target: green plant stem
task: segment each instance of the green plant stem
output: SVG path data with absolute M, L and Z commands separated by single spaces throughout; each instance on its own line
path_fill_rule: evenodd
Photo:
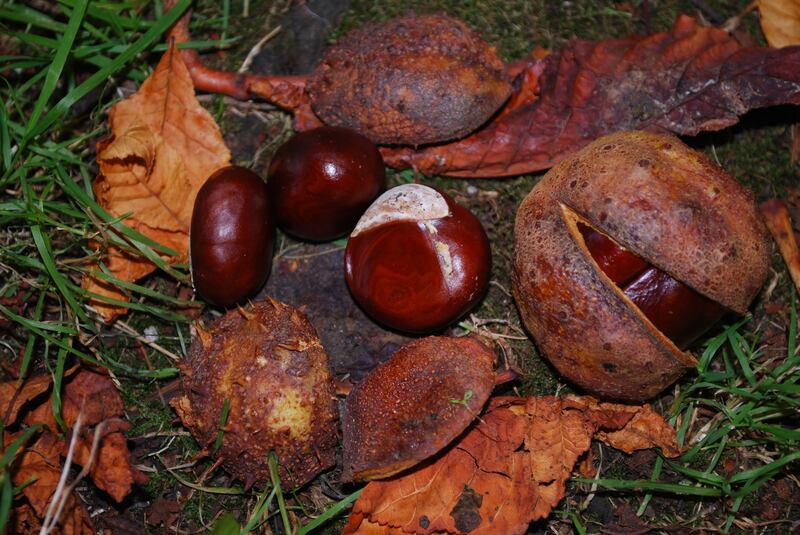
M 274 452 L 270 452 L 268 461 L 271 481 L 276 493 L 276 497 L 280 514 L 284 529 L 286 535 L 292 535 L 293 531 L 288 517 L 288 513 L 281 488 L 280 483 L 280 477 L 278 471 L 278 462 L 276 454 Z

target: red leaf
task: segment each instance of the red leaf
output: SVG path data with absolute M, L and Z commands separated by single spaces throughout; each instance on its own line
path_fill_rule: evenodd
M 382 155 L 389 166 L 404 168 L 412 167 L 424 173 L 469 177 L 511 176 L 548 168 L 569 153 L 608 133 L 626 130 L 644 130 L 690 135 L 709 130 L 718 130 L 737 123 L 739 116 L 752 109 L 788 103 L 800 104 L 800 46 L 772 49 L 742 46 L 721 29 L 700 27 L 692 17 L 679 16 L 671 31 L 642 37 L 595 42 L 577 41 L 541 60 L 529 59 L 515 81 L 515 91 L 506 107 L 488 126 L 457 142 L 414 150 L 410 148 L 384 148 Z M 532 100 L 531 95 L 538 90 L 538 99 Z

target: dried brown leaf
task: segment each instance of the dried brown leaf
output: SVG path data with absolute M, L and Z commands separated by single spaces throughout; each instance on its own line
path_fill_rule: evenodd
M 0 417 L 6 426 L 10 426 L 16 422 L 20 409 L 29 401 L 48 390 L 53 378 L 49 375 L 42 375 L 26 379 L 21 385 L 18 381 L 11 381 L 0 383 Z
M 482 534 L 496 533 L 513 534 L 525 532 L 529 523 L 547 516 L 564 495 L 566 482 L 580 457 L 589 449 L 592 437 L 599 436 L 611 443 L 629 448 L 658 446 L 671 454 L 678 454 L 674 432 L 651 408 L 597 402 L 591 398 L 568 398 L 542 397 L 538 398 L 498 398 L 491 401 L 490 406 L 478 422 L 460 439 L 443 453 L 414 470 L 387 480 L 369 482 L 355 504 L 345 533 L 372 534 L 418 533 L 427 534 L 438 532 Z
M 12 513 L 13 532 L 19 534 L 38 533 L 49 503 L 57 486 L 61 473 L 60 454 L 63 442 L 55 434 L 44 431 L 34 443 L 27 447 L 14 464 L 12 480 L 16 486 L 28 483 L 22 490 L 25 500 L 18 500 Z M 89 514 L 75 495 L 70 495 L 64 507 L 64 511 L 55 529 L 49 533 L 67 535 L 90 535 L 95 533 Z M 7 434 L 6 445 L 16 439 L 18 435 Z
M 800 0 L 759 0 L 759 10 L 762 30 L 770 46 L 776 48 L 800 44 Z
M 800 291 L 800 248 L 793 232 L 791 216 L 785 202 L 776 198 L 761 203 L 760 209 L 766 225 L 778 247 L 782 257 L 786 264 L 795 287 Z
M 108 374 L 100 370 L 81 368 L 65 380 L 62 395 L 62 416 L 69 429 L 73 428 L 80 412 L 83 412 L 83 427 L 77 440 L 74 462 L 82 466 L 88 461 L 96 425 L 103 425 L 97 456 L 89 473 L 94 483 L 118 502 L 130 493 L 134 483 L 143 483 L 147 478 L 132 465 L 130 452 L 123 432 L 129 428 L 129 423 L 120 419 L 124 414 L 124 406 L 120 395 Z M 49 428 L 42 436 L 56 437 L 57 424 L 53 416 L 51 403 L 43 402 L 25 415 L 23 420 L 27 425 L 42 424 Z M 58 445 L 62 458 L 67 456 L 69 440 L 58 440 Z M 54 465 L 60 471 L 60 461 L 56 455 Z
M 457 142 L 420 148 L 383 148 L 385 161 L 393 167 L 414 168 L 424 173 L 471 177 L 509 176 L 548 168 L 571 152 L 606 134 L 626 130 L 643 130 L 690 135 L 709 130 L 718 130 L 736 123 L 739 116 L 752 109 L 788 103 L 800 104 L 800 47 L 789 47 L 778 50 L 756 47 L 743 47 L 724 31 L 701 26 L 691 17 L 679 16 L 671 31 L 625 39 L 610 39 L 597 42 L 577 41 L 543 59 L 529 58 L 526 63 L 513 66 L 518 72 L 514 92 L 506 108 L 486 127 Z
M 124 220 L 126 224 L 157 242 L 178 252 L 178 256 L 164 258 L 171 263 L 186 261 L 191 213 L 197 191 L 212 172 L 230 161 L 230 154 L 223 141 L 219 128 L 212 117 L 197 101 L 189 72 L 175 49 L 171 47 L 164 55 L 153 73 L 143 84 L 137 93 L 115 105 L 108 115 L 113 137 L 99 143 L 97 158 L 100 171 L 93 188 L 99 203 L 115 216 L 132 215 Z M 155 265 L 111 246 L 107 250 L 106 265 L 113 275 L 122 280 L 132 282 L 155 270 Z M 95 277 L 87 276 L 82 283 L 86 289 L 104 296 L 125 301 L 129 299 L 118 288 Z M 91 304 L 109 322 L 126 311 L 125 307 L 111 305 L 96 299 Z
M 127 440 L 121 431 L 126 430 L 131 426 L 126 422 L 118 421 L 105 425 L 101 434 L 102 438 L 96 456 L 89 473 L 96 486 L 107 493 L 117 502 L 121 502 L 131 491 L 134 483 L 147 481 L 142 474 L 132 466 L 130 460 L 131 454 L 127 447 Z M 75 452 L 75 462 L 84 466 L 89 460 L 94 433 L 86 431 L 81 433 Z
M 84 425 L 91 426 L 107 420 L 124 416 L 124 407 L 120 393 L 108 373 L 103 370 L 92 370 L 83 368 L 66 383 L 62 397 L 62 416 L 69 427 L 73 426 L 82 409 Z
M 660 448 L 663 454 L 668 457 L 675 457 L 681 454 L 681 449 L 677 442 L 674 429 L 658 414 L 650 407 L 645 405 L 637 412 L 624 428 L 612 432 L 601 431 L 596 434 L 596 438 L 615 448 L 630 454 L 634 451 L 656 447 Z

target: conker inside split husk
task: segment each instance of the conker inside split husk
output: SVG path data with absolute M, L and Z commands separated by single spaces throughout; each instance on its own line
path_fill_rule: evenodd
M 564 376 L 589 391 L 607 397 L 639 402 L 655 395 L 697 362 L 692 354 L 680 350 L 726 310 L 743 314 L 767 277 L 770 251 L 767 235 L 750 192 L 705 157 L 673 137 L 639 132 L 626 132 L 603 137 L 554 166 L 525 199 L 517 212 L 513 269 L 513 291 L 525 323 L 544 354 Z
M 337 439 L 337 414 L 333 382 L 328 365 L 328 358 L 313 327 L 302 313 L 286 304 L 270 299 L 250 306 L 229 311 L 207 330 L 198 329 L 198 337 L 181 366 L 183 395 L 172 403 L 183 422 L 207 452 L 214 453 L 218 433 L 222 431 L 221 447 L 217 453 L 222 459 L 225 469 L 248 486 L 269 481 L 268 456 L 272 450 L 277 454 L 281 480 L 287 488 L 301 485 L 334 464 Z M 225 400 L 230 404 L 227 419 L 223 424 L 221 416 Z

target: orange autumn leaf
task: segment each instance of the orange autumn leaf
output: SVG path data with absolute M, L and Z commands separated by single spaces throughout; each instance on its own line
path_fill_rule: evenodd
M 666 422 L 649 408 L 597 402 L 593 398 L 564 397 L 498 398 L 492 401 L 488 409 L 465 435 L 441 454 L 412 471 L 386 480 L 369 482 L 354 506 L 350 521 L 344 532 L 361 535 L 410 533 L 429 534 L 439 532 L 481 534 L 506 534 L 525 533 L 530 522 L 546 517 L 565 494 L 565 485 L 580 457 L 589 450 L 592 438 L 602 435 L 610 444 L 627 449 L 658 447 L 668 456 L 679 452 L 674 432 Z
M 34 398 L 19 411 L 20 420 L 27 426 L 39 424 L 45 426 L 20 451 L 11 468 L 14 485 L 29 483 L 23 490 L 24 499 L 15 501 L 12 520 L 16 533 L 38 533 L 63 469 L 62 461 L 66 458 L 71 440 L 75 441 L 73 462 L 83 467 L 92 461 L 88 473 L 95 485 L 120 503 L 131 491 L 134 484 L 146 482 L 146 477 L 133 466 L 124 433 L 131 425 L 122 419 L 124 408 L 121 396 L 107 373 L 77 367 L 67 371 L 62 391 L 62 417 L 69 430 L 65 437 L 60 436 L 52 410 L 52 398 L 43 395 L 51 385 L 49 376 L 28 379 L 23 385 L 21 392 L 39 392 Z M 69 496 L 60 522 L 54 533 L 71 534 L 94 533 L 88 514 L 75 496 Z M 91 460 L 90 454 L 95 433 L 99 429 L 97 455 Z M 22 432 L 10 432 L 4 435 L 6 448 Z M 0 395 L 13 386 L 16 382 L 0 383 Z M 75 436 L 75 426 L 80 413 L 84 427 Z
M 348 522 L 341 535 L 349 535 L 353 534 L 364 535 L 408 535 L 402 529 L 385 525 L 381 525 L 371 520 L 360 513 L 351 513 L 348 518 Z M 431 535 L 445 535 L 447 532 L 437 532 Z
M 0 417 L 6 426 L 10 425 L 16 422 L 19 411 L 26 403 L 49 389 L 52 379 L 50 375 L 42 375 L 27 379 L 22 385 L 15 381 L 0 383 Z
M 15 534 L 31 534 L 39 532 L 49 504 L 57 486 L 61 473 L 60 455 L 62 448 L 62 441 L 54 434 L 46 431 L 41 433 L 37 440 L 27 446 L 15 462 L 13 466 L 12 482 L 17 486 L 27 484 L 21 492 L 25 499 L 16 501 L 11 522 Z M 67 500 L 60 520 L 50 533 L 64 535 L 91 535 L 95 533 L 89 514 L 75 495 L 70 495 Z M 17 433 L 6 437 L 6 447 L 17 438 Z
M 800 44 L 800 0 L 759 0 L 759 7 L 761 26 L 768 43 L 771 47 L 776 48 Z
M 171 47 L 165 54 L 152 74 L 142 85 L 137 93 L 115 105 L 108 115 L 113 136 L 98 143 L 97 160 L 100 172 L 93 185 L 96 200 L 112 215 L 124 218 L 125 224 L 164 246 L 174 250 L 178 255 L 164 258 L 169 263 L 186 262 L 188 254 L 190 221 L 194 200 L 199 189 L 209 174 L 230 162 L 230 153 L 213 118 L 197 101 L 190 75 L 179 54 Z M 123 281 L 134 282 L 155 270 L 156 266 L 148 260 L 130 254 L 114 246 L 109 246 L 104 252 L 104 262 L 112 274 Z M 127 295 L 114 286 L 96 277 L 85 276 L 82 286 L 89 291 L 114 299 L 128 301 Z M 108 321 L 112 321 L 127 309 L 94 298 L 90 304 Z
M 76 423 L 79 413 L 83 413 L 83 427 L 77 441 L 75 463 L 84 465 L 88 462 L 94 433 L 94 427 L 102 423 L 101 440 L 97 454 L 89 474 L 96 486 L 107 493 L 117 502 L 121 502 L 131 491 L 134 484 L 146 481 L 144 475 L 133 467 L 124 433 L 130 426 L 129 422 L 119 419 L 124 415 L 124 407 L 120 394 L 107 374 L 87 369 L 81 369 L 65 383 L 62 394 L 62 416 L 67 427 L 72 429 Z M 30 412 L 24 420 L 27 425 L 43 424 L 53 431 L 57 429 L 50 403 L 43 403 Z M 66 456 L 69 438 L 62 442 L 62 455 Z

